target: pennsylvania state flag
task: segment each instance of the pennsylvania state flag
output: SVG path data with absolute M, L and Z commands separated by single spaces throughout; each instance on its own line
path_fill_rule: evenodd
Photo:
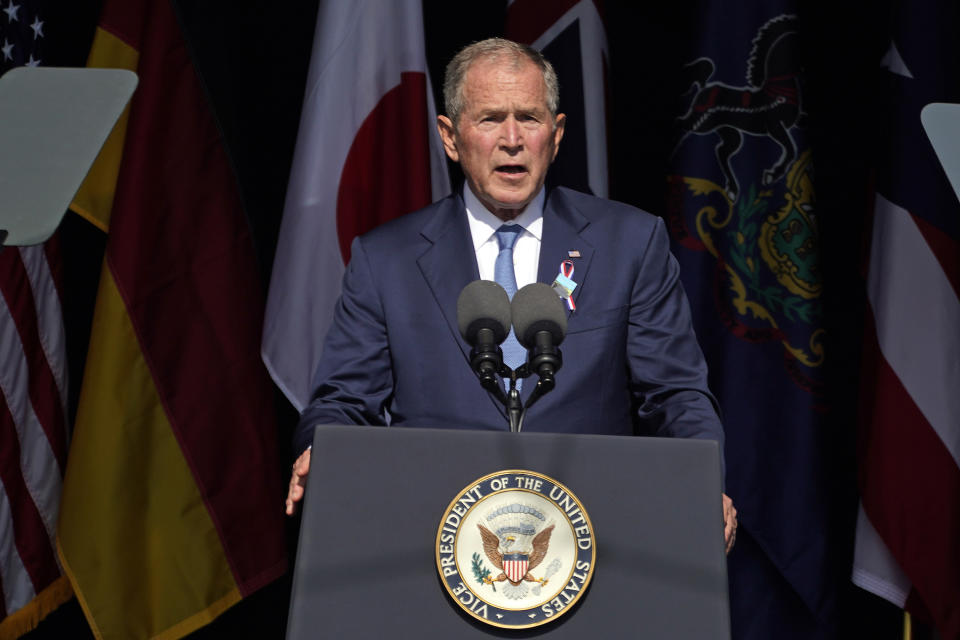
M 668 180 L 668 221 L 699 338 L 710 367 L 710 386 L 720 401 L 726 433 L 727 489 L 739 510 L 742 535 L 729 558 L 733 637 L 739 638 L 814 638 L 826 635 L 833 600 L 827 546 L 827 486 L 821 463 L 824 412 L 823 370 L 825 359 L 816 201 L 813 178 L 813 158 L 805 133 L 804 87 L 800 57 L 798 18 L 790 4 L 753 0 L 731 3 L 709 2 L 696 45 L 684 67 L 682 106 L 675 121 L 675 141 Z

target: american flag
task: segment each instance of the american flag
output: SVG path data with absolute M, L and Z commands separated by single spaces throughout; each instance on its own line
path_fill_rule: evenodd
M 0 636 L 18 635 L 30 629 L 35 621 L 60 604 L 69 591 L 57 558 L 54 541 L 67 448 L 67 368 L 64 330 L 60 299 L 60 265 L 58 245 L 55 237 L 42 246 L 0 248 Z M 24 1 L 0 0 L 0 75 L 17 65 L 36 66 L 43 62 L 45 45 L 44 18 L 41 5 Z
M 3 58 L 0 62 L 0 69 L 3 73 L 16 66 L 39 66 L 42 62 L 43 49 L 45 44 L 43 29 L 44 23 L 37 3 L 22 2 L 18 3 L 8 0 L 5 7 L 0 1 L 0 37 L 4 43 L 0 48 Z
M 934 624 L 943 638 L 960 638 L 960 365 L 960 202 L 922 127 L 921 112 L 932 103 L 960 103 L 960 51 L 954 34 L 960 11 L 956 4 L 924 0 L 905 4 L 896 18 L 895 34 L 881 63 L 889 84 L 888 99 L 875 106 L 885 115 L 880 139 L 885 144 L 878 168 L 868 280 L 870 311 L 861 388 L 864 425 L 860 439 L 860 479 L 862 508 L 858 523 L 853 582 Z

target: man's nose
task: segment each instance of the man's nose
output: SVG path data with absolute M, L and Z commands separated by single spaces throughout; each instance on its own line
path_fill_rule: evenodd
M 513 117 L 509 115 L 503 122 L 501 134 L 501 146 L 506 150 L 513 152 L 518 151 L 522 146 L 522 136 L 518 121 Z

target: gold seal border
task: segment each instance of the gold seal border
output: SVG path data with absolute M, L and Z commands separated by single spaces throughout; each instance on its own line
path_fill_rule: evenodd
M 464 611 L 472 617 L 490 626 L 508 629 L 528 629 L 549 623 L 563 616 L 573 608 L 590 585 L 596 565 L 597 536 L 593 523 L 579 498 L 565 485 L 545 474 L 525 469 L 506 469 L 490 473 L 475 480 L 463 487 L 448 504 L 441 517 L 434 544 L 436 569 L 447 595 Z M 590 568 L 585 580 L 574 598 L 561 609 L 550 616 L 529 624 L 519 625 L 509 625 L 490 620 L 479 615 L 472 611 L 454 595 L 446 580 L 440 562 L 439 546 L 444 524 L 454 505 L 465 495 L 468 490 L 489 480 L 493 477 L 511 474 L 522 474 L 543 479 L 562 489 L 576 504 L 590 529 L 592 541 L 591 547 Z M 500 493 L 517 491 L 531 493 L 538 493 L 517 487 L 498 490 L 486 495 L 469 508 L 469 512 L 487 498 Z M 475 598 L 492 607 L 484 598 L 480 597 L 464 578 L 463 583 Z M 538 494 L 554 504 L 565 517 L 568 524 L 572 525 L 569 516 L 548 495 Z M 456 559 L 456 546 L 460 531 L 459 525 L 453 546 L 453 555 Z M 457 564 L 458 575 L 463 576 Z M 517 610 L 528 611 L 532 609 Z

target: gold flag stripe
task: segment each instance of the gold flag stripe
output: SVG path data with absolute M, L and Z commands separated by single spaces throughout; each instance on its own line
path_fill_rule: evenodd
M 241 598 L 213 522 L 173 432 L 112 273 L 106 262 L 102 271 L 85 374 L 63 490 L 58 539 L 58 553 L 97 638 L 177 637 L 198 628 Z M 201 592 L 182 589 L 183 584 L 205 585 Z M 106 417 L 121 418 L 107 428 L 103 421 Z M 76 576 L 83 576 L 83 590 L 77 588 Z
M 121 161 L 129 111 L 129 104 L 124 110 L 109 136 L 73 200 L 70 209 L 103 231 L 108 231 L 116 183 Z M 98 26 L 86 66 L 96 68 L 120 68 L 136 71 L 139 59 L 138 51 L 107 31 Z

